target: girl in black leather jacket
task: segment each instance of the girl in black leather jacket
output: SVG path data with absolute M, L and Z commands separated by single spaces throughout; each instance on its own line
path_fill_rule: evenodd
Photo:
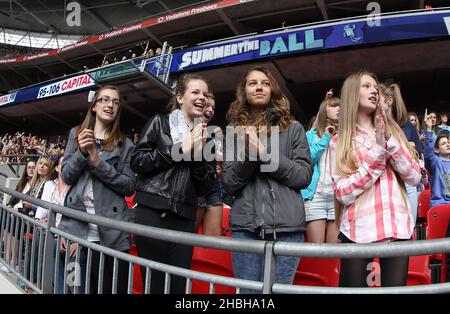
M 207 125 L 200 120 L 204 110 L 209 89 L 207 82 L 199 76 L 191 74 L 187 74 L 178 81 L 176 92 L 170 103 L 171 111 L 169 115 L 159 114 L 152 117 L 143 130 L 139 142 L 132 153 L 131 168 L 137 173 L 136 196 L 134 200 L 137 204 L 136 211 L 136 223 L 167 229 L 195 233 L 195 222 L 197 202 L 197 196 L 202 196 L 210 190 L 211 180 L 208 175 L 206 162 L 199 156 L 202 152 L 204 141 L 203 134 Z M 189 246 L 137 236 L 135 239 L 139 256 L 155 261 L 184 268 L 190 268 L 193 248 Z M 165 274 L 161 272 L 153 270 L 151 276 L 151 293 L 164 293 Z M 184 293 L 185 285 L 185 278 L 171 276 L 170 285 L 170 293 Z M 143 283 L 145 281 L 146 269 L 142 268 Z M 196 117 L 200 123 L 193 124 Z

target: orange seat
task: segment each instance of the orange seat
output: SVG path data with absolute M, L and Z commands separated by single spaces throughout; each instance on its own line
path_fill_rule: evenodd
M 318 286 L 322 286 L 337 287 L 339 282 L 339 277 L 340 259 L 336 258 L 314 258 L 302 257 L 301 259 L 295 275 L 293 285 Z
M 428 216 L 427 239 L 446 238 L 446 231 L 448 227 L 450 218 L 450 204 L 441 205 L 432 207 L 428 212 Z M 446 266 L 446 258 L 447 254 L 434 254 L 430 256 L 430 261 L 439 263 L 440 267 L 438 273 L 437 280 L 440 282 L 445 282 Z

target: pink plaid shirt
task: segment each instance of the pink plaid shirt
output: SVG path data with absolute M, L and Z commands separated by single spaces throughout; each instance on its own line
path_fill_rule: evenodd
M 413 233 L 414 224 L 411 209 L 407 196 L 402 194 L 399 185 L 404 183 L 399 182 L 395 174 L 396 172 L 404 182 L 415 187 L 420 181 L 421 176 L 419 164 L 412 158 L 405 145 L 401 145 L 392 135 L 388 141 L 386 150 L 376 143 L 376 139 L 365 131 L 357 127 L 356 134 L 353 139 L 354 156 L 358 169 L 351 176 L 343 176 L 337 173 L 336 166 L 336 152 L 337 136 L 333 137 L 330 143 L 331 161 L 330 166 L 334 189 L 337 200 L 344 205 L 340 227 L 340 231 L 353 242 L 360 243 L 368 243 L 380 241 L 388 241 L 394 239 L 409 239 Z

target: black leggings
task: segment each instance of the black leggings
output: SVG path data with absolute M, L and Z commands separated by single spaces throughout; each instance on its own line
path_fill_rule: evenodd
M 372 267 L 369 267 L 369 263 L 373 263 L 373 258 L 357 258 L 341 259 L 341 265 L 339 283 L 339 287 L 366 287 L 373 286 L 377 281 L 380 282 L 382 287 L 402 286 L 406 285 L 409 262 L 409 256 L 404 257 L 384 258 L 380 258 L 380 266 L 375 265 L 375 270 L 379 269 L 381 272 L 381 277 L 376 273 L 371 274 Z M 339 236 L 343 243 L 355 243 L 350 240 L 341 234 Z
M 166 264 L 180 267 L 190 269 L 191 265 L 193 251 L 193 247 L 176 243 L 147 238 L 139 236 L 135 236 L 135 241 L 138 253 L 138 256 L 148 259 Z M 188 220 L 169 213 L 163 216 L 161 211 L 137 205 L 136 210 L 136 223 L 167 229 L 195 233 L 195 221 Z M 165 273 L 159 271 L 151 270 L 151 281 L 150 292 L 153 294 L 163 294 L 165 283 Z M 185 294 L 186 280 L 184 277 L 170 276 L 170 294 Z M 146 268 L 141 266 L 142 281 L 145 288 Z

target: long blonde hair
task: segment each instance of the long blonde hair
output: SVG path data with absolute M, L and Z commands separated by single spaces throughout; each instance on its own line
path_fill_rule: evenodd
M 339 115 L 339 126 L 336 147 L 336 169 L 339 174 L 343 176 L 349 176 L 357 171 L 358 165 L 356 165 L 353 146 L 353 139 L 356 132 L 356 125 L 359 105 L 359 101 L 361 78 L 365 75 L 372 77 L 378 83 L 377 75 L 367 71 L 361 71 L 350 75 L 345 81 L 341 90 L 341 102 L 342 104 Z M 416 156 L 415 150 L 408 142 L 403 132 L 396 122 L 388 114 L 388 123 L 393 137 L 406 145 L 412 156 Z M 343 205 L 335 197 L 335 214 L 336 222 L 339 226 L 342 215 Z M 404 184 L 399 184 L 404 200 L 407 205 L 407 196 Z M 403 182 L 397 174 L 396 174 L 398 181 Z M 372 115 L 374 121 L 376 111 Z
M 43 181 L 47 181 L 53 179 L 54 173 L 54 164 L 50 157 L 48 156 L 41 156 L 36 163 L 36 167 L 32 178 L 30 184 L 30 195 L 34 197 L 37 197 L 36 193 L 38 192 L 39 187 L 39 183 Z M 46 174 L 42 179 L 38 173 L 38 169 L 39 165 L 42 161 L 48 164 L 49 168 L 49 170 L 47 174 Z

